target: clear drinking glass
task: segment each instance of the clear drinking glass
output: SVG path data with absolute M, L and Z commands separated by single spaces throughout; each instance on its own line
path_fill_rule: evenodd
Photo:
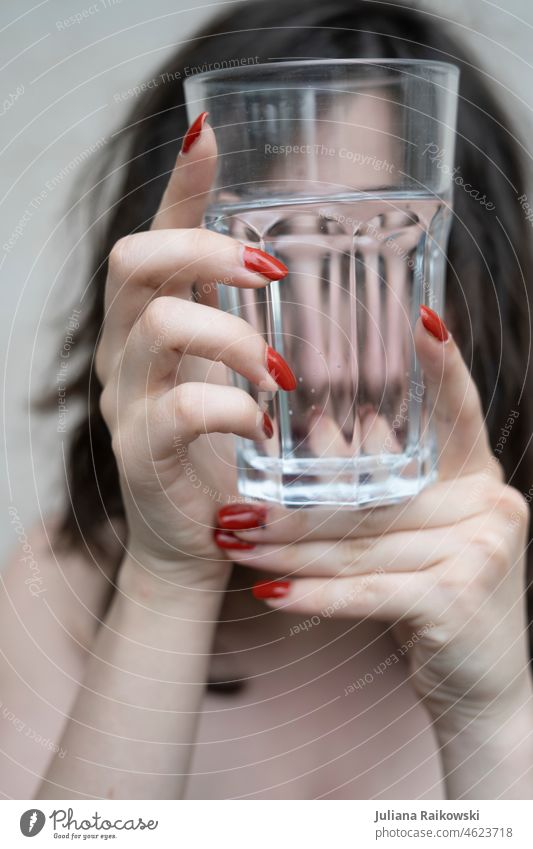
M 447 243 L 452 211 L 452 185 L 458 70 L 454 65 L 429 60 L 293 60 L 200 73 L 184 82 L 189 121 L 206 109 L 218 143 L 217 177 L 204 222 L 205 226 L 273 254 L 289 267 L 289 276 L 258 291 L 218 285 L 220 307 L 246 319 L 287 360 L 298 379 L 297 390 L 266 395 L 239 375 L 231 374 L 234 384 L 247 390 L 274 420 L 274 438 L 260 442 L 236 438 L 239 494 L 250 498 L 276 501 L 288 506 L 328 504 L 352 507 L 393 502 L 416 494 L 436 475 L 436 447 L 427 394 L 413 348 L 413 329 L 422 303 L 442 312 Z

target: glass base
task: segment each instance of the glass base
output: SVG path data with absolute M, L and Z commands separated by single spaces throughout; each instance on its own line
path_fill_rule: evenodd
M 244 497 L 255 500 L 276 502 L 288 507 L 328 505 L 352 510 L 397 503 L 416 496 L 422 489 L 436 479 L 437 473 L 433 458 L 429 450 L 425 456 L 386 455 L 343 460 L 311 459 L 283 460 L 260 457 L 251 453 L 238 451 L 239 474 L 238 479 L 239 493 Z

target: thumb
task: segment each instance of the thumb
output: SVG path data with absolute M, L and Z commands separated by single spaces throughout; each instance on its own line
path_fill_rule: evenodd
M 189 127 L 183 139 L 182 146 L 150 229 L 191 228 L 200 226 L 214 178 L 217 164 L 217 146 L 214 132 L 207 122 L 208 112 L 201 112 Z
M 466 475 L 484 470 L 493 472 L 501 479 L 498 462 L 491 452 L 479 393 L 455 341 L 436 312 L 426 306 L 420 306 L 420 317 L 415 327 L 414 338 L 416 352 L 423 370 L 425 386 L 430 398 L 429 417 L 435 424 L 439 450 L 439 474 L 442 479 Z

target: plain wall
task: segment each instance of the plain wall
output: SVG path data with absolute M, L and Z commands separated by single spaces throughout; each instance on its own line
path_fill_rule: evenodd
M 45 0 L 39 3 L 4 0 L 0 6 L 0 61 L 2 65 L 0 160 L 1 233 L 0 261 L 3 308 L 0 313 L 3 372 L 3 424 L 5 473 L 2 477 L 2 509 L 0 513 L 0 555 L 20 544 L 21 528 L 28 530 L 38 517 L 52 512 L 61 504 L 64 451 L 67 435 L 57 431 L 61 420 L 69 429 L 77 417 L 66 398 L 67 413 L 60 419 L 56 411 L 46 419 L 29 413 L 28 397 L 45 386 L 56 387 L 62 361 L 60 353 L 69 333 L 68 326 L 54 328 L 51 321 L 66 297 L 82 288 L 83 276 L 79 261 L 65 273 L 64 263 L 72 247 L 71 237 L 61 222 L 70 188 L 81 161 L 110 136 L 131 104 L 131 97 L 117 103 L 116 95 L 149 77 L 164 57 L 195 31 L 197 25 L 226 3 L 217 2 L 189 8 L 182 0 L 78 0 Z M 531 0 L 506 0 L 505 9 L 485 0 L 438 0 L 421 4 L 424 9 L 448 22 L 455 35 L 468 44 L 473 63 L 486 69 L 524 138 L 529 138 L 533 129 L 533 73 L 532 69 L 533 5 Z M 18 536 L 12 523 L 13 509 L 20 518 Z M 82 13 L 82 21 L 66 25 L 67 18 Z

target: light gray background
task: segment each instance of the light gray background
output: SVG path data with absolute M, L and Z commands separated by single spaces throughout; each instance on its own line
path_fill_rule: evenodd
M 63 437 L 57 432 L 58 414 L 43 418 L 28 414 L 28 396 L 48 383 L 54 389 L 57 378 L 49 365 L 67 328 L 52 328 L 51 321 L 67 292 L 80 289 L 83 277 L 80 261 L 60 273 L 71 246 L 70 235 L 61 224 L 69 188 L 78 168 L 68 165 L 115 130 L 132 100 L 116 103 L 113 96 L 150 77 L 163 58 L 220 7 L 232 4 L 219 2 L 190 6 L 182 0 L 44 0 L 32 3 L 27 0 L 2 0 L 0 7 L 0 65 L 2 69 L 0 107 L 0 200 L 1 218 L 0 265 L 3 307 L 0 314 L 3 373 L 3 458 L 7 468 L 1 479 L 0 554 L 18 545 L 8 508 L 14 507 L 28 531 L 39 515 L 51 512 L 61 501 L 62 451 Z M 478 0 L 428 0 L 417 5 L 448 22 L 454 34 L 468 44 L 473 64 L 485 67 L 527 141 L 533 129 L 533 0 L 507 0 L 501 3 Z M 81 22 L 65 28 L 60 21 L 91 7 L 98 9 Z M 21 231 L 9 251 L 3 248 L 22 218 Z M 67 410 L 67 427 L 75 423 L 75 409 Z M 69 176 L 61 178 L 61 171 L 68 166 Z

